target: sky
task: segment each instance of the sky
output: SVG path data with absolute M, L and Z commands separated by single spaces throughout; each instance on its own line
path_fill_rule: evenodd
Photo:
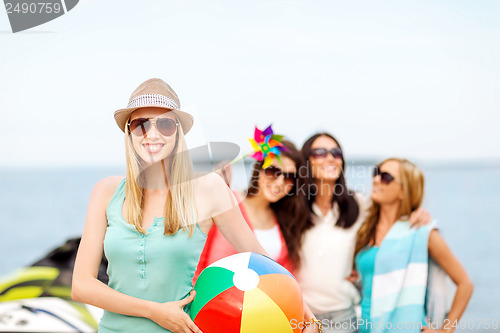
M 426 0 L 281 1 L 267 0 L 244 1 L 116 0 L 82 0 L 75 8 L 60 18 L 26 31 L 12 34 L 6 12 L 0 11 L 0 110 L 3 121 L 0 133 L 0 167 L 117 166 L 125 162 L 123 134 L 114 122 L 113 112 L 127 105 L 130 94 L 142 81 L 157 76 L 170 84 L 180 97 L 181 109 L 195 114 L 195 126 L 187 136 L 188 144 L 194 147 L 213 141 L 227 141 L 239 144 L 244 154 L 252 150 L 246 138 L 252 136 L 254 125 L 263 128 L 272 123 L 275 132 L 286 136 L 300 147 L 307 138 L 318 131 L 328 131 L 340 140 L 347 158 L 399 156 L 421 161 L 500 161 L 500 1 Z

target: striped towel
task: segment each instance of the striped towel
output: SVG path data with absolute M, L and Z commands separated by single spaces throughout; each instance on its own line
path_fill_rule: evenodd
M 435 223 L 415 229 L 410 227 L 408 221 L 397 221 L 389 231 L 379 248 L 375 261 L 375 267 L 372 288 L 372 297 L 370 314 L 372 326 L 371 332 L 386 332 L 390 331 L 419 332 L 425 323 L 425 301 L 428 273 L 428 242 L 430 231 L 435 228 Z

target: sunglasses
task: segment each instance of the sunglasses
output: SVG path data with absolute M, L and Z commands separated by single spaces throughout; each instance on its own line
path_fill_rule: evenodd
M 178 124 L 174 119 L 170 118 L 136 118 L 129 123 L 129 132 L 137 136 L 145 136 L 150 129 L 153 123 L 155 125 L 159 133 L 164 136 L 170 136 L 176 133 L 177 128 Z
M 296 173 L 290 173 L 284 172 L 279 168 L 274 166 L 270 166 L 265 169 L 263 169 L 265 176 L 269 178 L 276 179 L 283 175 L 284 177 L 285 182 L 292 183 L 294 183 L 296 179 Z
M 342 159 L 342 150 L 339 148 L 334 148 L 330 150 L 328 150 L 325 148 L 316 148 L 311 150 L 311 156 L 315 158 L 326 158 L 329 152 L 333 157 L 333 158 L 337 158 Z
M 373 173 L 373 177 L 375 178 L 376 176 L 380 175 L 381 183 L 387 185 L 391 183 L 393 181 L 400 183 L 400 181 L 398 180 L 388 172 L 381 172 L 380 168 L 379 166 L 375 166 Z

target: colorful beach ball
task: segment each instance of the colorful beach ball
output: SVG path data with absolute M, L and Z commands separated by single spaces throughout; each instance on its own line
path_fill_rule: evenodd
M 295 333 L 301 331 L 299 327 L 303 319 L 303 303 L 301 293 L 294 277 L 283 267 L 271 259 L 259 254 L 247 252 L 234 255 L 224 258 L 214 263 L 203 270 L 195 284 L 196 295 L 191 307 L 191 317 L 199 328 L 205 333 Z

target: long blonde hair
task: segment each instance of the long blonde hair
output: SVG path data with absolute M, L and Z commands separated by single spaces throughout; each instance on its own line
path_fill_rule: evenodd
M 174 235 L 179 229 L 188 230 L 190 237 L 194 232 L 196 220 L 196 213 L 194 197 L 193 178 L 193 169 L 181 125 L 177 129 L 175 146 L 169 157 L 164 161 L 171 161 L 168 170 L 169 174 L 165 175 L 169 182 L 169 190 L 164 207 L 165 224 L 164 235 Z M 125 133 L 126 159 L 127 165 L 125 196 L 125 202 L 126 209 L 124 213 L 125 220 L 130 224 L 135 226 L 137 230 L 143 234 L 147 231 L 141 227 L 143 216 L 144 194 L 144 188 L 138 185 L 137 181 L 145 175 L 141 171 L 139 158 L 133 147 L 131 134 L 126 128 Z
M 403 194 L 398 213 L 398 219 L 407 219 L 411 213 L 420 207 L 423 201 L 424 193 L 424 176 L 422 170 L 413 163 L 406 159 L 396 158 L 389 158 L 380 163 L 381 165 L 389 161 L 395 161 L 399 163 L 400 169 L 399 179 L 400 178 Z M 375 240 L 376 227 L 378 223 L 380 210 L 380 204 L 373 202 L 366 220 L 361 227 L 357 234 L 357 241 L 355 251 L 355 255 L 362 249 L 371 242 Z

